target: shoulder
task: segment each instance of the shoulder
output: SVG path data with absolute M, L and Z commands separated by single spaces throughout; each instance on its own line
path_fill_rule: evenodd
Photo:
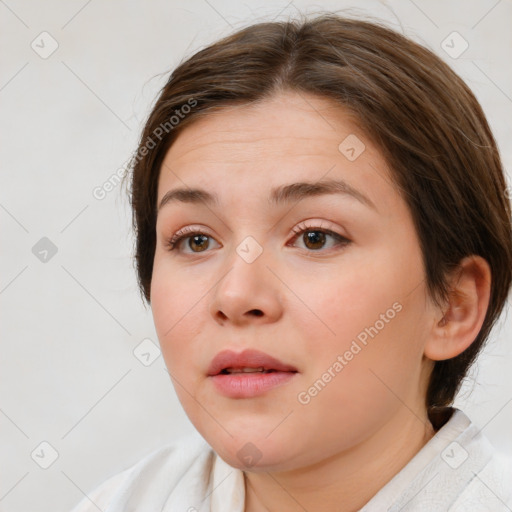
M 483 433 L 482 428 L 470 421 L 468 417 L 460 410 L 456 410 L 447 427 L 452 429 L 453 435 L 449 435 L 438 460 L 437 469 L 445 485 L 450 488 L 443 492 L 445 496 L 451 496 L 448 500 L 450 512 L 464 512 L 471 510 L 494 512 L 507 511 L 511 509 L 507 506 L 512 505 L 512 461 L 496 449 Z M 437 483 L 440 487 L 444 485 Z
M 121 472 L 110 477 L 84 496 L 72 512 L 97 512 L 98 508 L 106 512 L 123 510 L 129 502 L 131 507 L 136 504 L 144 505 L 146 509 L 160 509 L 169 497 L 184 480 L 190 480 L 190 485 L 200 491 L 204 483 L 205 476 L 209 474 L 213 462 L 214 452 L 202 438 L 194 435 L 190 435 L 179 439 L 172 443 L 159 448 L 150 453 L 135 464 Z
M 454 512 L 476 511 L 481 512 L 504 512 L 512 510 L 512 462 L 496 450 L 477 426 L 460 410 L 453 409 L 449 418 L 438 430 L 434 436 L 418 453 L 363 509 L 368 512 L 379 511 L 385 508 L 391 512 L 428 512 L 435 510 Z
M 487 510 L 491 511 L 511 510 L 507 507 L 512 504 L 512 459 L 498 451 L 485 436 L 480 427 L 470 422 L 467 428 L 463 430 L 453 444 L 458 444 L 457 448 L 461 453 L 460 463 L 450 469 L 454 479 L 465 483 L 461 486 L 460 493 L 455 501 L 453 508 L 454 512 L 469 510 Z M 465 417 L 462 412 L 458 411 L 460 417 Z
M 503 511 L 503 512 L 512 510 L 512 459 L 498 452 L 493 448 L 488 446 L 486 439 L 484 442 L 484 450 L 491 454 L 484 466 L 477 470 L 472 472 L 472 477 L 468 482 L 466 487 L 462 490 L 455 503 L 453 508 L 453 512 L 464 512 L 468 510 L 482 510 L 496 512 Z

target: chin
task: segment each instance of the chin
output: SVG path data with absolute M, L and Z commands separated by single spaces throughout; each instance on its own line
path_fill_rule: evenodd
M 274 439 L 273 442 L 263 436 L 255 436 L 251 441 L 251 436 L 246 434 L 239 437 L 229 437 L 225 436 L 221 439 L 213 439 L 203 436 L 214 450 L 226 463 L 235 468 L 245 471 L 257 472 L 272 471 L 281 471 L 293 469 L 295 467 L 293 462 L 296 457 L 297 446 L 287 446 L 283 440 Z

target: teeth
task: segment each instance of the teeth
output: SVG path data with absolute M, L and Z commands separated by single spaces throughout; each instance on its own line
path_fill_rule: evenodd
M 224 371 L 227 373 L 231 373 L 229 374 L 236 373 L 250 373 L 263 372 L 265 371 L 263 367 L 255 368 L 251 368 L 245 367 L 243 368 L 236 369 L 230 368 L 228 368 Z

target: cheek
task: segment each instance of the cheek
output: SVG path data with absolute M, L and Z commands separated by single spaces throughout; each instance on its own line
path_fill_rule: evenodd
M 353 315 L 342 310 L 332 323 L 338 336 L 324 336 L 315 343 L 308 344 L 311 337 L 307 337 L 310 361 L 300 392 L 302 392 L 299 410 L 302 428 L 313 430 L 322 424 L 322 438 L 317 449 L 321 450 L 326 444 L 343 448 L 353 445 L 365 438 L 404 407 L 402 403 L 413 404 L 420 389 L 422 342 L 414 337 L 418 304 L 409 298 L 393 308 L 386 308 L 389 300 L 382 301 L 380 296 L 369 297 L 363 315 L 358 308 Z M 379 319 L 381 312 L 386 320 Z
M 369 372 L 368 368 L 381 369 L 390 379 L 408 374 L 399 366 L 408 360 L 413 367 L 421 361 L 423 337 L 426 330 L 423 273 L 419 254 L 409 254 L 407 259 L 397 251 L 389 250 L 369 258 L 358 257 L 339 268 L 337 276 L 315 281 L 311 279 L 296 286 L 297 296 L 307 297 L 308 310 L 295 315 L 307 353 L 311 356 L 311 368 L 317 373 L 308 377 L 317 378 L 331 366 L 338 356 L 347 353 L 350 363 L 351 383 L 360 383 L 365 380 L 375 381 L 376 377 Z
M 185 370 L 198 363 L 194 359 L 194 355 L 200 354 L 194 340 L 198 340 L 205 321 L 205 292 L 199 283 L 192 286 L 189 279 L 162 264 L 156 256 L 151 286 L 151 307 L 155 328 L 166 364 L 170 372 L 174 374 L 191 374 Z
M 400 287 L 393 278 L 389 268 L 380 258 L 373 258 L 373 261 L 366 261 L 362 258 L 346 258 L 338 268 L 333 267 L 306 280 L 298 280 L 291 275 L 287 279 L 294 284 L 294 293 L 300 299 L 293 314 L 295 321 L 299 322 L 299 331 L 306 334 L 303 339 L 306 343 L 309 341 L 318 348 L 319 338 L 321 338 L 322 347 L 326 349 L 330 347 L 336 350 L 342 350 L 345 344 L 379 320 L 379 315 L 389 310 L 400 295 Z

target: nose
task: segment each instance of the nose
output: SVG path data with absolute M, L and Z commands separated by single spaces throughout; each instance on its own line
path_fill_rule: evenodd
M 272 272 L 267 266 L 270 262 L 262 254 L 256 260 L 249 263 L 235 253 L 222 273 L 224 276 L 214 288 L 211 295 L 210 311 L 216 322 L 223 326 L 229 323 L 239 326 L 254 323 L 263 324 L 277 321 L 282 316 L 283 308 L 283 300 L 281 289 L 282 285 L 275 275 L 275 268 Z

